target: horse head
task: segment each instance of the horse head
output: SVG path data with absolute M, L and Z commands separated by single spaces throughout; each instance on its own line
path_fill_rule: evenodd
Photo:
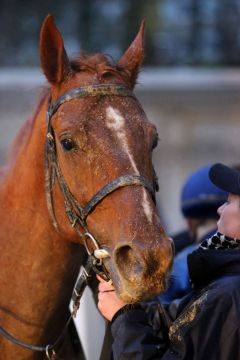
M 115 66 L 104 55 L 82 56 L 70 62 L 65 50 L 62 37 L 55 25 L 51 16 L 48 16 L 43 23 L 40 40 L 40 53 L 42 69 L 50 85 L 51 99 L 48 122 L 50 141 L 54 139 L 55 160 L 57 161 L 57 172 L 61 175 L 62 186 L 54 185 L 52 193 L 54 208 L 53 222 L 65 239 L 83 244 L 83 234 L 86 230 L 92 234 L 98 243 L 109 255 L 104 261 L 104 265 L 112 280 L 120 297 L 125 301 L 133 303 L 151 296 L 164 290 L 172 260 L 173 253 L 172 242 L 166 235 L 162 227 L 155 205 L 153 189 L 156 181 L 152 163 L 152 151 L 157 142 L 156 128 L 148 120 L 141 106 L 132 92 L 144 54 L 143 38 L 144 34 L 144 24 L 142 24 L 135 39 Z M 72 219 L 76 212 L 82 212 L 83 208 L 87 213 L 85 217 Z M 72 204 L 74 210 L 67 218 L 65 208 L 67 202 L 67 208 Z M 90 209 L 86 210 L 90 199 L 92 200 Z M 96 201 L 95 194 L 100 197 Z M 53 186 L 51 180 L 49 186 Z M 66 189 L 65 198 L 63 193 Z

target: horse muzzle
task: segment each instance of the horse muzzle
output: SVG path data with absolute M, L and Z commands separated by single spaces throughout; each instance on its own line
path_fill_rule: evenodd
M 145 300 L 165 291 L 166 289 L 174 254 L 174 247 L 172 239 L 169 239 L 167 247 L 166 244 L 164 250 L 157 247 L 141 249 L 140 250 L 130 244 L 125 244 L 118 247 L 113 251 L 111 258 L 105 258 L 104 262 L 119 296 L 122 300 L 128 303 L 134 303 Z

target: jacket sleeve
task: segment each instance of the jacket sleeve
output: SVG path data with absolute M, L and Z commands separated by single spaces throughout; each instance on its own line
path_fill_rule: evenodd
M 186 307 L 172 324 L 169 331 L 170 341 L 164 341 L 165 337 L 160 334 L 152 324 L 148 315 L 144 310 L 138 309 L 130 309 L 116 317 L 111 327 L 113 338 L 113 344 L 112 348 L 114 360 L 174 360 L 181 359 L 187 360 L 191 359 L 198 360 L 212 359 L 225 360 L 240 359 L 240 339 L 238 302 L 228 288 L 229 292 L 222 292 L 223 287 L 210 287 Z M 161 329 L 161 320 L 159 323 L 159 329 Z
M 240 348 L 239 344 L 240 340 L 239 303 L 239 281 L 236 276 L 222 278 L 211 284 L 200 292 L 183 310 L 172 324 L 169 331 L 169 335 L 171 343 L 171 347 L 178 354 L 181 359 L 186 359 L 203 360 L 208 359 L 227 360 L 240 359 Z M 164 360 L 168 352 L 167 350 L 164 355 Z
M 146 312 L 140 309 L 133 309 L 120 314 L 114 321 L 111 328 L 114 341 L 112 347 L 114 360 L 134 360 L 161 359 L 165 351 L 166 346 L 160 336 L 158 336 L 149 322 L 149 318 Z
M 210 359 L 227 360 L 240 359 L 240 333 L 239 310 L 239 300 L 236 300 L 228 287 L 218 287 L 209 290 L 207 301 L 203 307 L 197 311 L 195 320 L 191 323 L 191 321 L 182 332 L 185 345 L 186 359 L 192 348 L 195 354 L 194 359 L 199 360 Z

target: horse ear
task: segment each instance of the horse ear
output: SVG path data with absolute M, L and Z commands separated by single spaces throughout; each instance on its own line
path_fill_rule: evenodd
M 133 41 L 130 46 L 122 56 L 118 62 L 118 65 L 123 68 L 129 76 L 132 87 L 133 88 L 135 84 L 137 77 L 139 69 L 143 61 L 144 55 L 144 35 L 145 21 L 142 21 L 140 28 L 137 35 Z
M 41 65 L 42 69 L 48 80 L 52 84 L 60 84 L 66 78 L 70 71 L 70 65 L 68 57 L 64 47 L 63 39 L 55 24 L 52 16 L 48 15 L 45 19 L 42 26 L 40 36 L 40 57 Z

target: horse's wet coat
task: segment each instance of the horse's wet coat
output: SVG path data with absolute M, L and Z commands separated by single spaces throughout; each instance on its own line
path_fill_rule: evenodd
M 96 84 L 120 84 L 133 89 L 139 68 L 143 59 L 143 25 L 132 44 L 114 67 L 102 54 L 89 57 L 81 57 L 73 62 L 69 61 L 63 45 L 62 37 L 55 26 L 51 17 L 47 17 L 42 27 L 40 44 L 41 64 L 50 86 L 39 105 L 33 120 L 28 122 L 20 132 L 11 153 L 11 158 L 1 177 L 0 192 L 1 203 L 0 264 L 1 268 L 0 281 L 1 290 L 0 301 L 1 325 L 14 335 L 29 343 L 42 344 L 54 341 L 63 325 L 68 314 L 68 304 L 79 267 L 85 255 L 84 249 L 79 245 L 83 242 L 68 222 L 61 192 L 56 183 L 53 189 L 55 212 L 60 228 L 59 233 L 53 227 L 47 210 L 44 177 L 44 148 L 47 129 L 45 119 L 50 93 L 54 103 L 60 96 L 77 87 Z M 95 193 L 109 182 L 123 175 L 142 175 L 153 184 L 154 178 L 151 156 L 157 130 L 150 124 L 137 100 L 131 97 L 126 97 L 106 95 L 72 100 L 62 105 L 52 119 L 59 162 L 65 179 L 72 193 L 83 206 Z M 112 193 L 97 206 L 87 219 L 88 227 L 99 243 L 107 248 L 111 256 L 105 263 L 119 295 L 122 299 L 133 303 L 144 299 L 164 290 L 172 258 L 172 246 L 161 225 L 154 202 L 149 192 L 142 186 L 127 186 Z M 33 359 L 35 355 L 12 344 L 4 339 L 0 339 L 0 354 L 5 359 Z M 71 150 L 66 150 L 63 145 L 65 141 L 73 143 Z M 68 354 L 65 358 L 74 358 Z

